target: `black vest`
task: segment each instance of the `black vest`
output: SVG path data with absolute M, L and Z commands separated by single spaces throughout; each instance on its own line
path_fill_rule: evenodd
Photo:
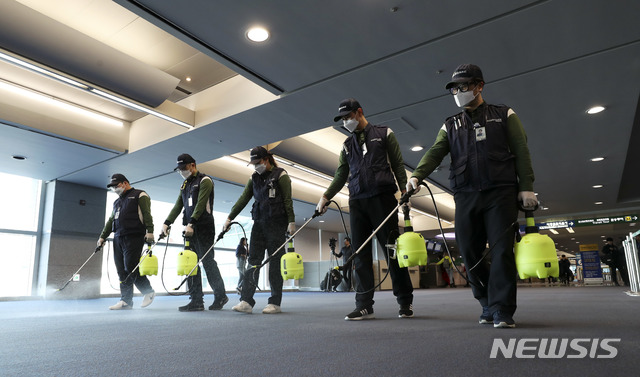
M 358 136 L 355 132 L 345 141 L 343 146 L 350 170 L 349 185 L 350 199 L 359 199 L 372 197 L 382 193 L 395 193 L 397 189 L 396 181 L 388 161 L 387 152 L 387 127 L 368 124 L 362 132 L 364 132 L 365 141 L 362 147 L 359 143 Z
M 116 237 L 133 234 L 145 235 L 146 229 L 140 217 L 138 200 L 140 196 L 144 191 L 135 189 L 132 188 L 114 201 L 113 207 L 114 213 L 114 218 L 112 224 L 112 229 Z
M 501 186 L 517 185 L 517 175 L 515 165 L 515 157 L 509 147 L 507 129 L 507 115 L 509 106 L 485 105 L 479 109 L 483 112 L 482 119 L 474 124 L 468 114 L 463 112 L 448 118 L 445 122 L 450 149 L 451 163 L 449 176 L 451 188 L 454 192 L 465 191 L 476 191 L 489 189 Z M 482 131 L 482 127 L 484 127 L 485 140 L 477 141 L 477 133 Z
M 199 172 L 194 176 L 192 176 L 185 180 L 181 189 L 181 193 L 184 211 L 183 212 L 183 225 L 187 225 L 190 221 L 193 213 L 197 204 L 201 181 L 206 178 L 211 179 L 211 178 Z M 207 206 L 197 221 L 198 224 L 204 224 L 213 223 L 214 219 L 212 214 L 214 197 L 213 187 L 211 193 L 209 196 Z
M 254 203 L 251 211 L 253 220 L 263 220 L 286 217 L 286 213 L 282 191 L 278 182 L 280 176 L 284 169 L 275 167 L 270 171 L 261 175 L 256 172 L 251 177 L 252 180 Z

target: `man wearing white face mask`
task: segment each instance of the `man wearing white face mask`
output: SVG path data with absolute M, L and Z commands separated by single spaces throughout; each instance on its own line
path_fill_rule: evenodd
M 405 193 L 406 176 L 403 160 L 398 143 L 393 132 L 388 127 L 373 125 L 368 122 L 358 101 L 352 98 L 343 100 L 339 105 L 338 115 L 333 118 L 335 122 L 342 120 L 344 128 L 352 134 L 345 140 L 339 159 L 339 164 L 332 182 L 319 201 L 316 211 L 322 214 L 326 212 L 329 200 L 337 194 L 348 180 L 351 239 L 353 250 L 358 250 L 369 236 L 397 206 L 395 195 L 399 187 L 401 192 Z M 374 298 L 373 253 L 370 243 L 354 258 L 355 309 L 345 316 L 345 320 L 355 321 L 375 318 L 373 310 Z M 396 259 L 388 259 L 393 292 L 399 305 L 399 318 L 413 318 L 413 289 L 408 269 L 400 268 Z M 376 234 L 379 244 L 384 245 L 393 241 L 388 239 L 390 234 L 398 233 L 397 219 L 393 218 L 385 223 Z M 386 256 L 388 251 L 383 247 Z
M 211 178 L 197 170 L 196 161 L 188 154 L 182 154 L 178 157 L 176 170 L 184 180 L 181 187 L 179 196 L 174 206 L 163 225 L 163 234 L 167 234 L 168 228 L 183 210 L 184 237 L 189 239 L 192 247 L 200 260 L 204 255 L 214 245 L 215 231 L 215 225 L 212 211 L 214 199 L 213 182 Z M 214 292 L 214 303 L 209 306 L 209 310 L 221 310 L 228 300 L 225 290 L 225 285 L 214 257 L 214 250 L 211 250 L 202 262 L 208 281 Z M 202 287 L 202 274 L 198 267 L 196 276 L 189 276 L 187 282 L 191 301 L 186 305 L 178 308 L 181 312 L 198 311 L 204 310 L 204 301 Z
M 124 310 L 133 308 L 133 288 L 134 284 L 144 296 L 141 307 L 145 307 L 151 304 L 156 295 L 146 276 L 140 276 L 139 271 L 131 272 L 137 265 L 140 259 L 142 250 L 145 242 L 152 244 L 154 240 L 153 233 L 154 227 L 150 209 L 150 199 L 146 192 L 132 188 L 123 174 L 114 174 L 107 186 L 120 196 L 113 202 L 113 211 L 104 228 L 98 241 L 98 246 L 102 246 L 110 233 L 114 231 L 114 260 L 120 281 L 121 299 L 118 303 L 110 307 L 111 310 Z
M 516 280 L 517 272 L 513 250 L 514 242 L 514 232 L 507 229 L 518 219 L 517 201 L 520 200 L 525 208 L 533 208 L 538 203 L 533 190 L 534 175 L 525 132 L 519 118 L 511 108 L 503 105 L 491 105 L 484 102 L 482 95 L 484 84 L 483 76 L 479 67 L 469 64 L 462 64 L 456 69 L 446 87 L 455 98 L 455 103 L 465 111 L 446 119 L 432 147 L 426 152 L 407 184 L 407 190 L 419 190 L 418 184 L 439 166 L 444 157 L 450 152 L 451 160 L 449 180 L 456 204 L 455 225 L 456 239 L 466 265 L 473 266 L 480 262 L 468 275 L 474 296 L 482 306 L 482 313 L 479 320 L 480 324 L 492 324 L 496 327 L 515 327 L 513 316 L 516 309 Z M 480 263 L 487 241 L 492 248 L 490 264 L 485 260 Z
M 254 165 L 255 171 L 247 183 L 243 192 L 232 208 L 224 227 L 226 231 L 233 220 L 244 208 L 253 197 L 254 202 L 251 212 L 254 223 L 252 228 L 248 262 L 248 266 L 256 266 L 261 264 L 265 257 L 265 249 L 269 256 L 274 253 L 286 240 L 286 233 L 291 234 L 295 233 L 295 217 L 291 195 L 291 181 L 286 171 L 278 167 L 272 154 L 260 145 L 250 151 L 250 164 Z M 281 307 L 283 280 L 280 270 L 280 261 L 286 250 L 283 249 L 269 261 L 268 273 L 271 291 L 271 295 L 266 306 L 261 312 L 265 314 L 275 314 L 281 312 Z M 235 312 L 251 313 L 256 303 L 253 297 L 255 293 L 259 271 L 249 267 L 245 272 L 241 294 L 240 302 L 232 308 Z

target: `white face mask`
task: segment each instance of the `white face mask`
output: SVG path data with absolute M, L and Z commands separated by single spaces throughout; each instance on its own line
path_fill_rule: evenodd
M 112 187 L 112 189 L 117 195 L 121 196 L 123 194 L 124 190 L 124 188 L 120 187 Z
M 266 165 L 264 164 L 256 164 L 255 167 L 255 171 L 259 174 L 263 174 L 266 170 Z
M 192 174 L 190 170 L 179 170 L 179 174 L 181 175 L 183 179 L 185 179 L 189 178 Z
M 343 127 L 349 131 L 351 133 L 355 132 L 354 131 L 357 127 L 359 123 L 355 118 L 351 118 L 353 119 L 343 120 Z
M 473 95 L 475 90 L 470 90 L 466 92 L 458 92 L 455 96 L 454 94 L 455 100 L 455 101 L 458 107 L 462 107 L 468 104 L 474 100 L 477 96 L 477 94 Z

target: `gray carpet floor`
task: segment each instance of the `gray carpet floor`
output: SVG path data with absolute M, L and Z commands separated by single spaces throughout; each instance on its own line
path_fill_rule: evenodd
M 135 309 L 128 311 L 109 311 L 107 307 L 117 302 L 117 298 L 85 300 L 11 301 L 0 302 L 0 376 L 387 376 L 634 376 L 640 366 L 640 298 L 626 295 L 623 287 L 519 287 L 515 329 L 499 329 L 477 323 L 480 308 L 468 288 L 415 290 L 414 302 L 415 318 L 401 320 L 397 315 L 398 307 L 391 292 L 375 292 L 375 320 L 352 322 L 342 319 L 354 306 L 354 293 L 284 292 L 282 314 L 265 315 L 260 312 L 267 302 L 268 293 L 256 293 L 257 304 L 253 314 L 235 313 L 230 308 L 239 300 L 237 295 L 229 293 L 230 301 L 223 310 L 186 313 L 178 312 L 177 307 L 188 302 L 186 297 L 157 296 L 151 307 L 140 309 L 141 297 L 135 297 Z M 501 338 L 506 345 L 510 339 L 530 347 L 542 338 L 575 340 L 584 339 L 581 344 L 596 357 L 568 358 L 568 354 L 579 355 L 579 350 L 568 349 L 564 357 L 552 359 L 490 357 L 494 341 Z M 593 339 L 616 338 L 619 342 L 609 344 L 617 350 L 615 358 L 596 358 L 611 353 L 602 348 L 591 349 Z M 522 355 L 535 355 L 537 351 L 529 348 Z M 207 294 L 207 307 L 213 297 Z

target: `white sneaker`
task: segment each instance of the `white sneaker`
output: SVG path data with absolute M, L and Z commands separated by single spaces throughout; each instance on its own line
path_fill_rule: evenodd
M 153 301 L 155 297 L 155 291 L 153 291 L 149 293 L 144 295 L 143 301 L 141 305 L 142 308 L 149 306 Z
M 116 304 L 114 305 L 109 307 L 110 310 L 127 310 L 132 309 L 132 306 L 129 305 L 125 302 L 121 300 Z
M 253 308 L 248 302 L 244 301 L 239 301 L 241 302 L 231 308 L 233 309 L 232 310 L 239 312 L 248 313 L 252 313 Z
M 280 306 L 272 304 L 268 304 L 262 311 L 263 314 L 272 314 L 281 313 L 281 309 Z

